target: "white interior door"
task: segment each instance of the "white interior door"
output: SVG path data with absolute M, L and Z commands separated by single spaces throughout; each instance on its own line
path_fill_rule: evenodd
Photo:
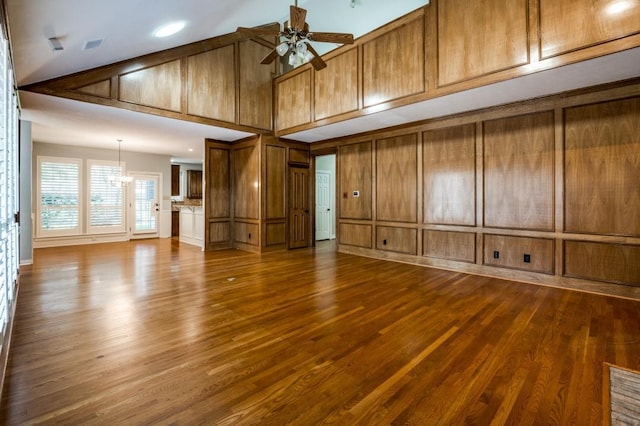
M 131 193 L 132 197 L 130 204 L 132 221 L 131 232 L 131 237 L 145 237 L 143 238 L 156 237 L 159 235 L 160 200 L 159 189 L 159 176 L 149 175 L 133 175 L 132 189 Z
M 333 213 L 331 210 L 331 199 L 330 176 L 329 172 L 317 170 L 316 173 L 316 240 L 326 240 L 331 238 L 332 228 Z

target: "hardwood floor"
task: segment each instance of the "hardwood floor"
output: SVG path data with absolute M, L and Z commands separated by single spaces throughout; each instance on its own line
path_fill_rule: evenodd
M 640 366 L 640 302 L 457 273 L 336 253 L 329 247 L 259 255 L 231 250 L 208 253 L 168 238 L 76 247 L 35 250 L 34 265 L 22 272 L 9 365 L 3 390 L 0 422 L 4 424 L 300 424 L 519 424 L 602 424 L 602 361 L 638 370 Z

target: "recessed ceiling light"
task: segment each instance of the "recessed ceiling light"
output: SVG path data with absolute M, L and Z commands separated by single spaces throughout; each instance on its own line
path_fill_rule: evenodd
M 167 37 L 175 34 L 180 31 L 184 28 L 186 23 L 183 20 L 178 22 L 173 22 L 162 26 L 157 29 L 153 33 L 155 37 Z
M 618 0 L 609 4 L 606 8 L 607 14 L 612 15 L 618 15 L 629 10 L 633 8 L 635 2 L 632 0 Z
M 188 150 L 189 152 L 193 152 L 194 151 L 193 148 L 189 148 Z

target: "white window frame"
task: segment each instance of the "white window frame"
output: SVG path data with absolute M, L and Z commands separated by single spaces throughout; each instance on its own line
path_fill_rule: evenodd
M 123 186 L 121 189 L 121 213 L 120 211 L 121 224 L 112 226 L 92 226 L 91 221 L 92 208 L 91 201 L 91 168 L 95 165 L 103 166 L 118 167 L 118 161 L 113 161 L 95 160 L 87 159 L 86 184 L 86 195 L 87 229 L 87 234 L 92 234 L 125 233 L 127 228 L 126 201 L 127 186 Z M 125 175 L 124 170 L 126 170 L 124 162 L 120 162 L 120 171 L 121 175 Z
M 83 163 L 82 159 L 74 158 L 39 156 L 37 158 L 37 195 L 36 236 L 41 237 L 74 236 L 82 234 L 84 213 L 83 210 L 84 178 Z M 78 165 L 78 223 L 77 227 L 73 229 L 55 230 L 42 229 L 42 218 L 41 187 L 41 163 L 46 162 L 69 164 L 74 163 Z

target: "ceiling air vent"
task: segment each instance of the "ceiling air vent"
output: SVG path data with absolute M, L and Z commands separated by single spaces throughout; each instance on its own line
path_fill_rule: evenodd
M 103 39 L 99 39 L 95 40 L 87 41 L 84 43 L 83 50 L 87 50 L 96 48 L 102 45 Z

